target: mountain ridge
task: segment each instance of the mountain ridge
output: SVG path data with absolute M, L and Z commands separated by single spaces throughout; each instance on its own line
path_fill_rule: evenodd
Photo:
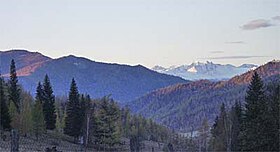
M 258 65 L 248 64 L 243 64 L 239 66 L 235 66 L 230 64 L 221 65 L 223 64 L 216 64 L 210 61 L 206 61 L 205 63 L 201 62 L 194 62 L 189 65 L 172 66 L 168 68 L 163 67 L 158 65 L 151 68 L 153 70 L 158 72 L 181 77 L 187 80 L 197 80 L 201 79 L 218 80 L 224 80 L 229 79 L 234 76 L 240 74 L 247 72 L 247 71 L 255 69 Z
M 128 65 L 122 65 L 114 63 L 108 63 L 98 62 L 82 57 L 77 57 L 73 55 L 65 56 L 60 58 L 52 59 L 36 52 L 29 52 L 25 50 L 14 50 L 6 52 L 1 52 L 0 57 L 1 72 L 8 78 L 9 74 L 10 60 L 15 59 L 19 80 L 20 84 L 22 84 L 24 88 L 34 94 L 38 82 L 43 80 L 45 74 L 48 74 L 53 85 L 54 94 L 59 96 L 63 95 L 67 95 L 69 90 L 71 79 L 75 78 L 80 92 L 86 93 L 90 94 L 93 98 L 99 98 L 111 94 L 114 99 L 120 102 L 127 102 L 135 99 L 150 91 L 178 83 L 187 83 L 188 81 L 178 77 L 158 73 L 147 68 L 141 65 L 132 66 Z
M 26 50 L 10 50 L 6 51 L 0 51 L 1 70 L 1 74 L 3 74 L 3 76 L 8 76 L 9 74 L 9 65 L 11 60 L 14 59 L 16 60 L 17 64 L 17 68 L 18 76 L 26 76 L 30 74 L 36 70 L 38 68 L 44 64 L 44 63 L 49 61 L 53 59 L 52 58 L 45 56 L 38 52 L 30 52 Z

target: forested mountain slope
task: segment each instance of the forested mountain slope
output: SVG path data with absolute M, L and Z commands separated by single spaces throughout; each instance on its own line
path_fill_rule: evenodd
M 256 69 L 235 77 L 227 81 L 213 82 L 206 80 L 197 81 L 186 84 L 179 84 L 156 90 L 130 103 L 129 106 L 133 112 L 138 113 L 146 117 L 151 118 L 173 129 L 184 131 L 189 131 L 192 127 L 196 128 L 201 125 L 202 120 L 206 118 L 212 123 L 219 111 L 220 105 L 224 102 L 228 108 L 237 101 L 243 102 L 248 83 L 250 82 L 252 75 L 255 71 L 261 76 L 266 83 L 272 82 L 275 84 L 280 83 L 280 61 L 272 61 Z
M 119 102 L 125 102 L 134 100 L 146 93 L 154 90 L 160 88 L 179 83 L 187 83 L 188 81 L 178 77 L 158 73 L 147 68 L 141 65 L 134 66 L 97 62 L 84 58 L 72 56 L 63 57 L 56 59 L 49 58 L 39 53 L 29 52 L 25 50 L 13 50 L 11 51 L 5 51 L 1 52 L 0 57 L 1 73 L 5 76 L 9 76 L 9 70 L 8 68 L 12 59 L 15 60 L 20 83 L 22 84 L 25 89 L 33 94 L 38 82 L 42 80 L 46 73 L 48 74 L 53 85 L 54 93 L 58 96 L 65 95 L 69 92 L 66 91 L 70 84 L 72 78 L 74 77 L 79 84 L 79 89 L 83 92 L 90 94 L 93 98 L 99 98 L 111 94 L 114 99 Z

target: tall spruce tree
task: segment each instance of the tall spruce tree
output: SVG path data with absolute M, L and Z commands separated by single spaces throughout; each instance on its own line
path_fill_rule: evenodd
M 44 116 L 46 124 L 46 129 L 51 130 L 55 129 L 56 120 L 55 103 L 55 96 L 54 98 L 52 87 L 48 75 L 45 75 L 43 86 L 43 108 Z
M 0 114 L 0 129 L 3 130 L 1 129 L 5 130 L 9 130 L 11 127 L 10 122 L 11 124 L 11 119 L 10 117 L 8 108 L 7 103 L 6 97 L 4 91 L 4 85 L 5 83 L 1 75 L 0 76 L 0 111 L 1 109 Z
M 12 58 L 10 68 L 10 72 L 9 89 L 9 101 L 13 103 L 15 107 L 17 112 L 19 113 L 20 111 L 20 105 L 21 107 L 20 99 L 21 101 L 20 97 L 21 91 L 19 86 L 18 85 L 18 80 L 16 70 L 15 62 Z
M 79 100 L 79 94 L 77 86 L 75 81 L 73 77 L 71 84 L 69 94 L 69 98 L 67 103 L 66 112 L 65 124 L 64 133 L 75 138 L 76 141 L 81 134 L 81 121 L 82 117 L 81 112 L 81 108 Z
M 38 139 L 39 136 L 43 134 L 46 128 L 45 126 L 44 115 L 42 106 L 43 100 L 43 91 L 41 83 L 39 81 L 36 91 L 35 104 L 32 110 L 32 115 L 33 127 L 33 131 L 37 139 Z
M 253 75 L 251 82 L 248 88 L 246 97 L 245 98 L 245 104 L 244 123 L 243 127 L 244 127 L 244 136 L 243 142 L 244 140 L 244 145 L 241 150 L 248 151 L 267 151 L 271 148 L 269 148 L 268 134 L 269 128 L 268 113 L 269 113 L 268 109 L 268 105 L 264 92 L 264 88 L 263 83 L 259 75 L 255 72 Z

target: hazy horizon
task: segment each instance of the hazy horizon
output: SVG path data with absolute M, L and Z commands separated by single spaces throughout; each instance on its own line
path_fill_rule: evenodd
M 72 54 L 76 56 L 86 57 L 92 60 L 102 62 L 135 65 L 140 64 L 150 68 L 156 65 L 167 67 L 175 65 L 189 64 L 196 61 L 210 61 L 221 64 L 232 64 L 237 66 L 246 63 L 261 65 L 271 60 L 280 58 L 280 27 L 280 2 L 276 0 L 272 0 L 266 1 L 262 0 L 246 1 L 240 0 L 218 1 L 203 1 L 157 0 L 145 1 L 141 0 L 129 1 L 125 0 L 115 1 L 111 0 L 97 1 L 73 1 L 67 0 L 55 1 L 53 0 L 40 2 L 35 0 L 21 1 L 10 0 L 2 3 L 0 7 L 0 15 L 4 24 L 0 24 L 0 50 L 21 49 L 25 49 L 31 51 L 37 51 L 49 57 L 56 58 Z
M 156 66 L 160 66 L 166 68 L 176 67 L 184 65 L 189 65 L 193 63 L 199 63 L 197 62 L 204 63 L 211 62 L 215 64 L 219 64 L 224 65 L 229 64 L 233 65 L 237 67 L 242 65 L 245 64 L 253 64 L 259 66 L 263 65 L 271 61 L 277 60 L 278 61 L 280 60 L 278 59 L 274 59 L 268 60 L 260 64 L 251 63 L 247 62 L 243 62 L 240 64 L 224 63 L 217 61 L 214 60 L 216 59 L 208 59 L 203 61 L 199 60 L 194 61 L 177 65 L 173 65 L 165 66 L 158 64 L 150 67 L 142 64 L 130 64 L 124 63 L 112 62 L 108 62 L 96 60 L 89 58 L 85 56 L 81 56 L 72 54 L 71 53 L 69 54 L 56 57 L 52 57 L 45 54 L 39 51 L 34 50 L 30 50 L 23 48 L 14 48 L 16 49 L 12 49 L 0 50 L 0 52 L 15 51 L 21 51 L 21 50 L 30 52 L 35 53 L 39 53 L 50 58 L 55 59 L 56 59 L 69 56 L 72 55 L 76 57 L 80 57 L 89 59 L 96 62 L 99 62 L 113 64 L 128 65 L 133 66 L 142 65 L 148 68 L 152 68 Z M 242 57 L 245 58 L 247 57 Z

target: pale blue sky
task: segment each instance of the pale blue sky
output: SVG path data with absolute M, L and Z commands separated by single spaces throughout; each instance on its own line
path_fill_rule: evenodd
M 262 64 L 273 59 L 280 59 L 280 0 L 273 0 L 189 0 L 77 0 L 9 0 L 0 2 L 0 50 L 23 48 L 32 51 L 38 51 L 48 56 L 55 58 L 71 54 L 86 57 L 96 61 L 120 63 L 133 65 L 140 64 L 150 67 L 157 65 L 168 66 L 172 65 L 189 64 L 194 61 L 201 61 L 210 60 L 216 63 L 229 63 L 237 65 L 244 63 Z

